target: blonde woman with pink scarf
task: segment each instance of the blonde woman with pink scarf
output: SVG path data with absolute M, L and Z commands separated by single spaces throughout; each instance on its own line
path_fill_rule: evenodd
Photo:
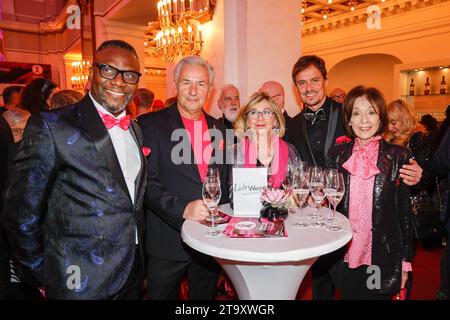
M 286 174 L 286 169 L 289 164 L 295 164 L 299 159 L 298 153 L 294 146 L 284 141 L 282 138 L 285 132 L 285 120 L 279 107 L 269 96 L 263 93 L 254 93 L 249 99 L 245 106 L 241 109 L 234 123 L 234 127 L 236 134 L 239 138 L 239 142 L 231 147 L 233 167 L 268 167 L 268 183 L 273 187 L 280 188 Z

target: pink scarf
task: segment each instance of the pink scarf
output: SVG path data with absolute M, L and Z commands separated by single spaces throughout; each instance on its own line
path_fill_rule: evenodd
M 272 138 L 273 158 L 270 166 L 273 174 L 273 180 L 272 187 L 278 188 L 281 187 L 282 182 L 285 178 L 289 157 L 289 149 L 287 144 L 285 141 L 274 135 Z M 245 160 L 244 165 L 245 168 L 252 168 L 256 167 L 257 161 L 257 150 L 255 142 L 245 138 L 244 143 L 243 142 Z
M 355 143 L 351 157 L 343 164 L 343 168 L 345 168 L 351 175 L 355 175 L 365 180 L 369 179 L 379 173 L 381 172 L 376 165 L 378 157 L 378 148 L 379 140 L 381 140 L 381 136 L 375 136 L 371 141 L 364 146 L 361 146 L 358 140 L 359 139 L 355 139 Z

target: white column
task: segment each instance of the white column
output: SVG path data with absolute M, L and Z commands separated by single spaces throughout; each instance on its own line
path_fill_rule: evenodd
M 216 72 L 215 90 L 209 100 L 207 110 L 212 115 L 217 117 L 221 115 L 217 107 L 217 99 L 220 87 L 226 83 L 233 83 L 239 88 L 241 96 L 241 104 L 245 103 L 249 96 L 260 87 L 262 83 L 268 80 L 276 80 L 284 86 L 286 94 L 286 110 L 292 116 L 300 110 L 295 101 L 294 89 L 291 78 L 292 66 L 300 56 L 301 32 L 301 16 L 300 12 L 301 4 L 299 0 L 218 0 L 213 20 L 205 25 L 205 45 L 201 55 L 214 65 Z

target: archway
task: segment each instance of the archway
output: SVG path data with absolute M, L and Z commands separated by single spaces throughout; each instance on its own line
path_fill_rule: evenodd
M 386 54 L 363 54 L 342 60 L 330 69 L 328 73 L 328 85 L 327 92 L 331 92 L 334 88 L 338 87 L 343 89 L 347 92 L 352 88 L 358 85 L 372 86 L 380 90 L 385 96 L 387 103 L 393 99 L 393 93 L 392 91 L 394 79 L 394 65 L 403 63 L 400 59 L 394 56 Z

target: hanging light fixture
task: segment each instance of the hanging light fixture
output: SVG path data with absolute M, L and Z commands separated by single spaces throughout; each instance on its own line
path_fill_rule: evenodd
M 88 81 L 90 69 L 91 67 L 91 62 L 87 60 L 83 60 L 81 61 L 76 61 L 71 63 L 72 69 L 71 84 L 73 89 L 76 90 L 83 90 L 85 87 L 87 81 Z
M 203 32 L 201 24 L 212 19 L 215 1 L 209 0 L 161 0 L 157 2 L 158 22 L 155 29 L 155 24 L 149 22 L 149 27 L 148 34 L 150 39 L 146 42 L 151 42 L 155 46 L 154 55 L 166 62 L 173 61 L 177 56 L 200 55 L 203 45 Z
M 349 2 L 348 0 L 348 5 L 350 8 L 350 9 L 352 12 L 355 11 L 357 4 L 358 6 L 358 1 L 356 0 L 350 0 Z

